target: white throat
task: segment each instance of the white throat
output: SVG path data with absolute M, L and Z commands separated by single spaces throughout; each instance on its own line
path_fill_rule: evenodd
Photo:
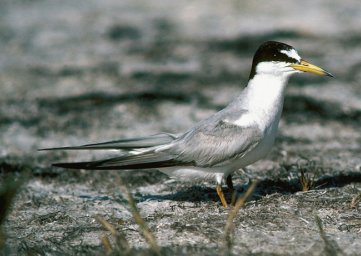
M 285 90 L 287 82 L 288 82 L 289 74 L 277 75 L 270 73 L 263 73 L 257 74 L 249 81 L 248 86 L 247 86 L 244 91 L 246 101 L 245 103 L 247 110 L 255 115 L 259 118 L 259 122 L 265 126 L 264 128 L 266 128 L 276 121 L 278 123 L 280 116 L 282 112 Z

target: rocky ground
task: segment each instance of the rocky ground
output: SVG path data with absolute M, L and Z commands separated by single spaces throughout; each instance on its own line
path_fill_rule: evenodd
M 4 255 L 102 255 L 112 248 L 114 254 L 125 254 L 128 246 L 132 248 L 129 253 L 148 255 L 156 247 L 143 238 L 138 219 L 134 218 L 119 180 L 127 184 L 143 219 L 149 227 L 163 255 L 186 254 L 215 255 L 223 254 L 246 255 L 361 255 L 361 158 L 361 83 L 361 35 L 361 6 L 357 0 L 335 1 L 251 1 L 163 1 L 117 0 L 90 1 L 3 0 L 0 4 L 0 185 L 0 223 L 2 227 L 2 249 Z M 295 46 L 304 58 L 328 70 L 335 75 L 334 79 L 304 74 L 293 77 L 289 83 L 279 135 L 273 150 L 266 159 L 236 173 L 233 179 L 240 197 L 254 180 L 259 180 L 256 190 L 234 219 L 233 243 L 227 247 L 224 231 L 229 209 L 222 208 L 212 183 L 193 184 L 174 181 L 158 171 L 77 171 L 52 168 L 52 162 L 97 159 L 107 152 L 37 152 L 39 148 L 82 144 L 157 133 L 161 131 L 175 133 L 184 131 L 198 121 L 225 106 L 246 85 L 253 54 L 259 44 L 267 40 L 279 40 Z M 310 192 L 302 192 L 300 179 L 302 171 L 312 184 Z M 118 238 L 102 225 L 99 220 L 107 220 L 118 233 Z M 105 245 L 107 236 L 112 247 Z

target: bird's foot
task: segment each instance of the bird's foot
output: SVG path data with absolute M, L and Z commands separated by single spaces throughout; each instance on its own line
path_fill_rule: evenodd
M 228 205 L 225 198 L 222 188 L 220 184 L 217 184 L 216 186 L 216 190 L 219 197 L 223 206 L 226 208 L 228 207 Z

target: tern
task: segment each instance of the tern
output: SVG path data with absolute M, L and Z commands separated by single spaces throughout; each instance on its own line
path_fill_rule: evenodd
M 237 170 L 245 167 L 265 157 L 274 144 L 283 107 L 286 84 L 291 75 L 303 72 L 308 72 L 323 76 L 333 76 L 329 72 L 304 60 L 293 47 L 284 43 L 273 41 L 269 41 L 261 44 L 254 56 L 250 74 L 248 84 L 234 100 L 222 110 L 199 122 L 182 134 L 175 134 L 163 133 L 154 135 L 72 147 L 52 148 L 44 149 L 48 150 L 120 150 L 119 156 L 95 161 L 68 163 L 56 163 L 52 166 L 74 169 L 102 170 L 137 169 L 157 169 L 172 177 L 182 180 L 205 180 L 210 179 L 216 182 L 216 190 L 223 206 L 228 207 L 222 188 L 222 183 L 225 182 L 231 191 L 234 191 L 231 174 Z

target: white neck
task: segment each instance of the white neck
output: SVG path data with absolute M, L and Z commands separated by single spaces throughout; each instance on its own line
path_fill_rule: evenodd
M 244 103 L 244 107 L 249 111 L 258 116 L 260 122 L 264 124 L 267 128 L 275 119 L 278 122 L 282 111 L 285 91 L 285 89 L 289 76 L 290 75 L 280 75 L 261 73 L 262 74 L 257 74 L 249 81 L 248 86 L 244 89 L 243 96 L 243 100 L 246 99 Z

